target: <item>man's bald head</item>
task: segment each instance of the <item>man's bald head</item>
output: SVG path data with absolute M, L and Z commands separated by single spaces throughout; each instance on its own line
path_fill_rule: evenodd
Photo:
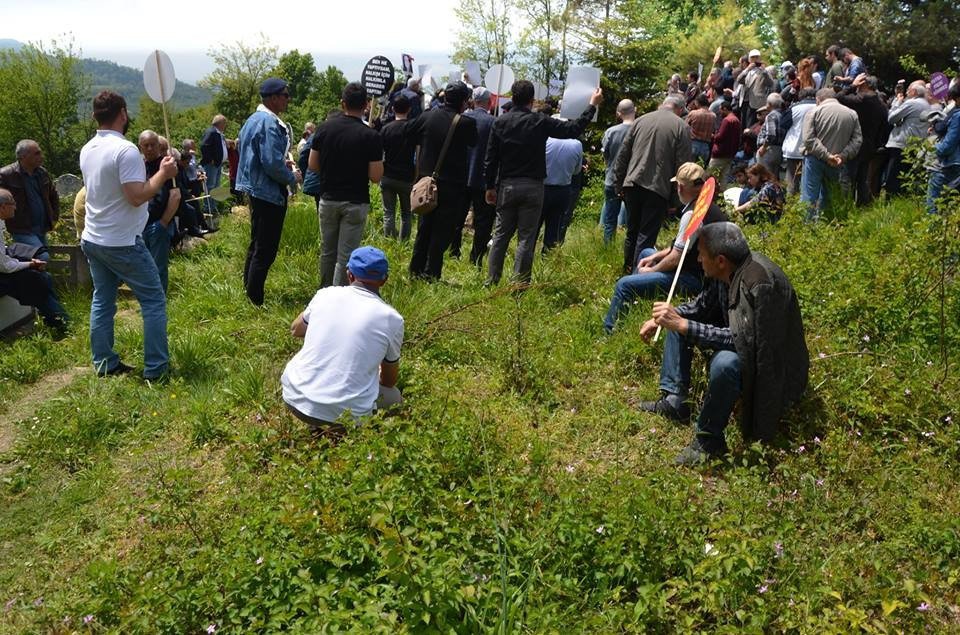
M 623 99 L 617 104 L 616 113 L 620 119 L 626 121 L 630 121 L 635 118 L 636 110 L 635 105 L 630 99 Z
M 145 160 L 150 161 L 156 160 L 161 154 L 159 139 L 159 135 L 153 131 L 148 129 L 141 132 L 138 138 L 138 146 Z

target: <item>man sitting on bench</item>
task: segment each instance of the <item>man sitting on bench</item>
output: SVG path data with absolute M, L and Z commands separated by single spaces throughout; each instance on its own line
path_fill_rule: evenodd
M 45 272 L 46 262 L 37 258 L 19 259 L 9 254 L 4 238 L 5 226 L 4 221 L 13 217 L 16 209 L 15 200 L 11 192 L 5 189 L 0 189 L 0 295 L 8 295 L 19 301 L 23 305 L 36 307 L 46 324 L 60 336 L 65 334 L 69 318 L 67 312 L 58 300 L 54 291 L 51 276 Z

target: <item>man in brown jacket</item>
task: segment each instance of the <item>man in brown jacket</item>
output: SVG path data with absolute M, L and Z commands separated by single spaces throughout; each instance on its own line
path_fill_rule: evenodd
M 47 246 L 46 234 L 54 228 L 59 216 L 59 197 L 49 174 L 43 167 L 43 155 L 38 143 L 25 138 L 17 143 L 15 151 L 17 161 L 0 169 L 0 187 L 10 190 L 16 202 L 16 213 L 6 224 L 14 242 L 27 244 L 39 248 Z M 45 248 L 36 257 L 46 262 L 50 257 Z
M 639 252 L 647 248 L 654 248 L 661 225 L 666 215 L 672 188 L 670 181 L 682 164 L 691 160 L 692 151 L 689 127 L 680 117 L 684 107 L 683 97 L 666 97 L 658 110 L 644 115 L 637 119 L 626 133 L 615 161 L 614 186 L 625 202 L 628 214 L 623 263 L 624 274 L 631 274 Z

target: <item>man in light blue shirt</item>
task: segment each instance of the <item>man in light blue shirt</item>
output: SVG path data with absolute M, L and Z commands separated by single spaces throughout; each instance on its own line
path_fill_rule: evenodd
M 540 225 L 544 228 L 543 254 L 560 243 L 560 225 L 562 215 L 568 207 L 572 193 L 571 182 L 574 174 L 581 171 L 583 160 L 583 148 L 579 139 L 562 139 L 548 138 L 546 142 L 546 177 L 544 181 L 544 195 L 540 221 Z

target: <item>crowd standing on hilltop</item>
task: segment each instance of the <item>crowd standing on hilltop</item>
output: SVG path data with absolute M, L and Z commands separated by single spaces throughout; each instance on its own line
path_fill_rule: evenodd
M 453 80 L 428 100 L 415 77 L 393 87 L 376 119 L 364 85 L 350 82 L 341 93 L 341 107 L 318 125 L 307 123 L 298 142 L 283 116 L 291 95 L 287 81 L 271 77 L 260 85 L 261 104 L 244 122 L 237 140 L 225 138 L 226 118 L 217 114 L 199 144 L 185 138 L 179 151 L 150 129 L 139 133 L 139 148 L 123 138 L 129 124 L 124 98 L 105 90 L 92 102 L 99 129 L 79 156 L 86 187 L 77 198 L 82 214 L 81 244 L 94 282 L 89 338 L 96 372 L 104 377 L 131 371 L 114 349 L 113 326 L 118 284 L 126 282 L 139 300 L 144 322 L 144 378 L 159 379 L 169 373 L 166 328 L 167 258 L 178 239 L 208 235 L 224 161 L 228 162 L 231 190 L 246 197 L 250 215 L 250 241 L 243 269 L 243 287 L 252 305 L 264 305 L 267 275 L 277 256 L 289 197 L 300 187 L 316 199 L 321 241 L 319 291 L 290 328 L 305 344 L 283 372 L 283 397 L 291 412 L 320 434 L 343 434 L 342 415 L 360 417 L 402 401 L 396 388 L 404 319 L 379 296 L 389 268 L 381 249 L 361 245 L 370 211 L 370 183 L 380 185 L 385 239 L 414 242 L 408 275 L 429 282 L 441 280 L 445 255 L 460 258 L 465 224 L 471 219 L 474 237 L 468 257 L 480 269 L 487 255 L 486 285 L 498 285 L 510 241 L 517 236 L 511 281 L 520 289 L 529 286 L 541 230 L 544 253 L 561 245 L 577 202 L 586 164 L 582 137 L 604 96 L 598 88 L 576 120 L 558 118 L 556 100 L 536 101 L 531 81 L 514 81 L 509 101 L 497 103 L 488 89 Z M 718 53 L 704 81 L 696 71 L 672 76 L 659 108 L 639 116 L 633 100 L 621 99 L 616 106 L 617 123 L 603 133 L 604 201 L 600 218 L 604 243 L 615 240 L 618 225 L 625 225 L 622 267 L 603 326 L 609 336 L 637 298 L 662 298 L 676 276 L 677 293 L 693 298 L 678 307 L 659 301 L 638 335 L 645 340 L 666 329 L 659 399 L 642 403 L 641 410 L 688 422 L 691 348 L 700 347 L 711 354 L 708 387 L 690 444 L 676 460 L 693 465 L 726 453 L 724 429 L 738 399 L 745 438 L 771 440 L 784 410 L 799 399 L 807 384 L 808 362 L 799 302 L 783 270 L 764 256 L 750 250 L 740 228 L 732 222 L 778 222 L 788 195 L 799 193 L 811 224 L 828 212 L 838 191 L 847 191 L 863 206 L 884 190 L 891 197 L 901 192 L 905 150 L 917 139 L 932 138 L 934 151 L 928 155 L 927 209 L 935 214 L 944 191 L 960 185 L 960 86 L 955 79 L 942 103 L 923 81 L 897 82 L 892 95 L 884 95 L 862 58 L 849 49 L 831 45 L 824 55 L 766 66 L 759 50 L 725 62 Z M 0 209 L 15 242 L 32 253 L 18 259 L 13 248 L 0 253 L 0 292 L 37 306 L 47 322 L 65 329 L 67 317 L 43 271 L 47 234 L 57 221 L 59 202 L 36 143 L 26 139 L 16 146 L 17 162 L 0 171 Z M 677 235 L 658 250 L 661 227 L 672 212 L 680 218 Z M 716 183 L 716 199 L 696 205 L 712 178 Z M 729 197 L 729 217 L 719 202 Z

